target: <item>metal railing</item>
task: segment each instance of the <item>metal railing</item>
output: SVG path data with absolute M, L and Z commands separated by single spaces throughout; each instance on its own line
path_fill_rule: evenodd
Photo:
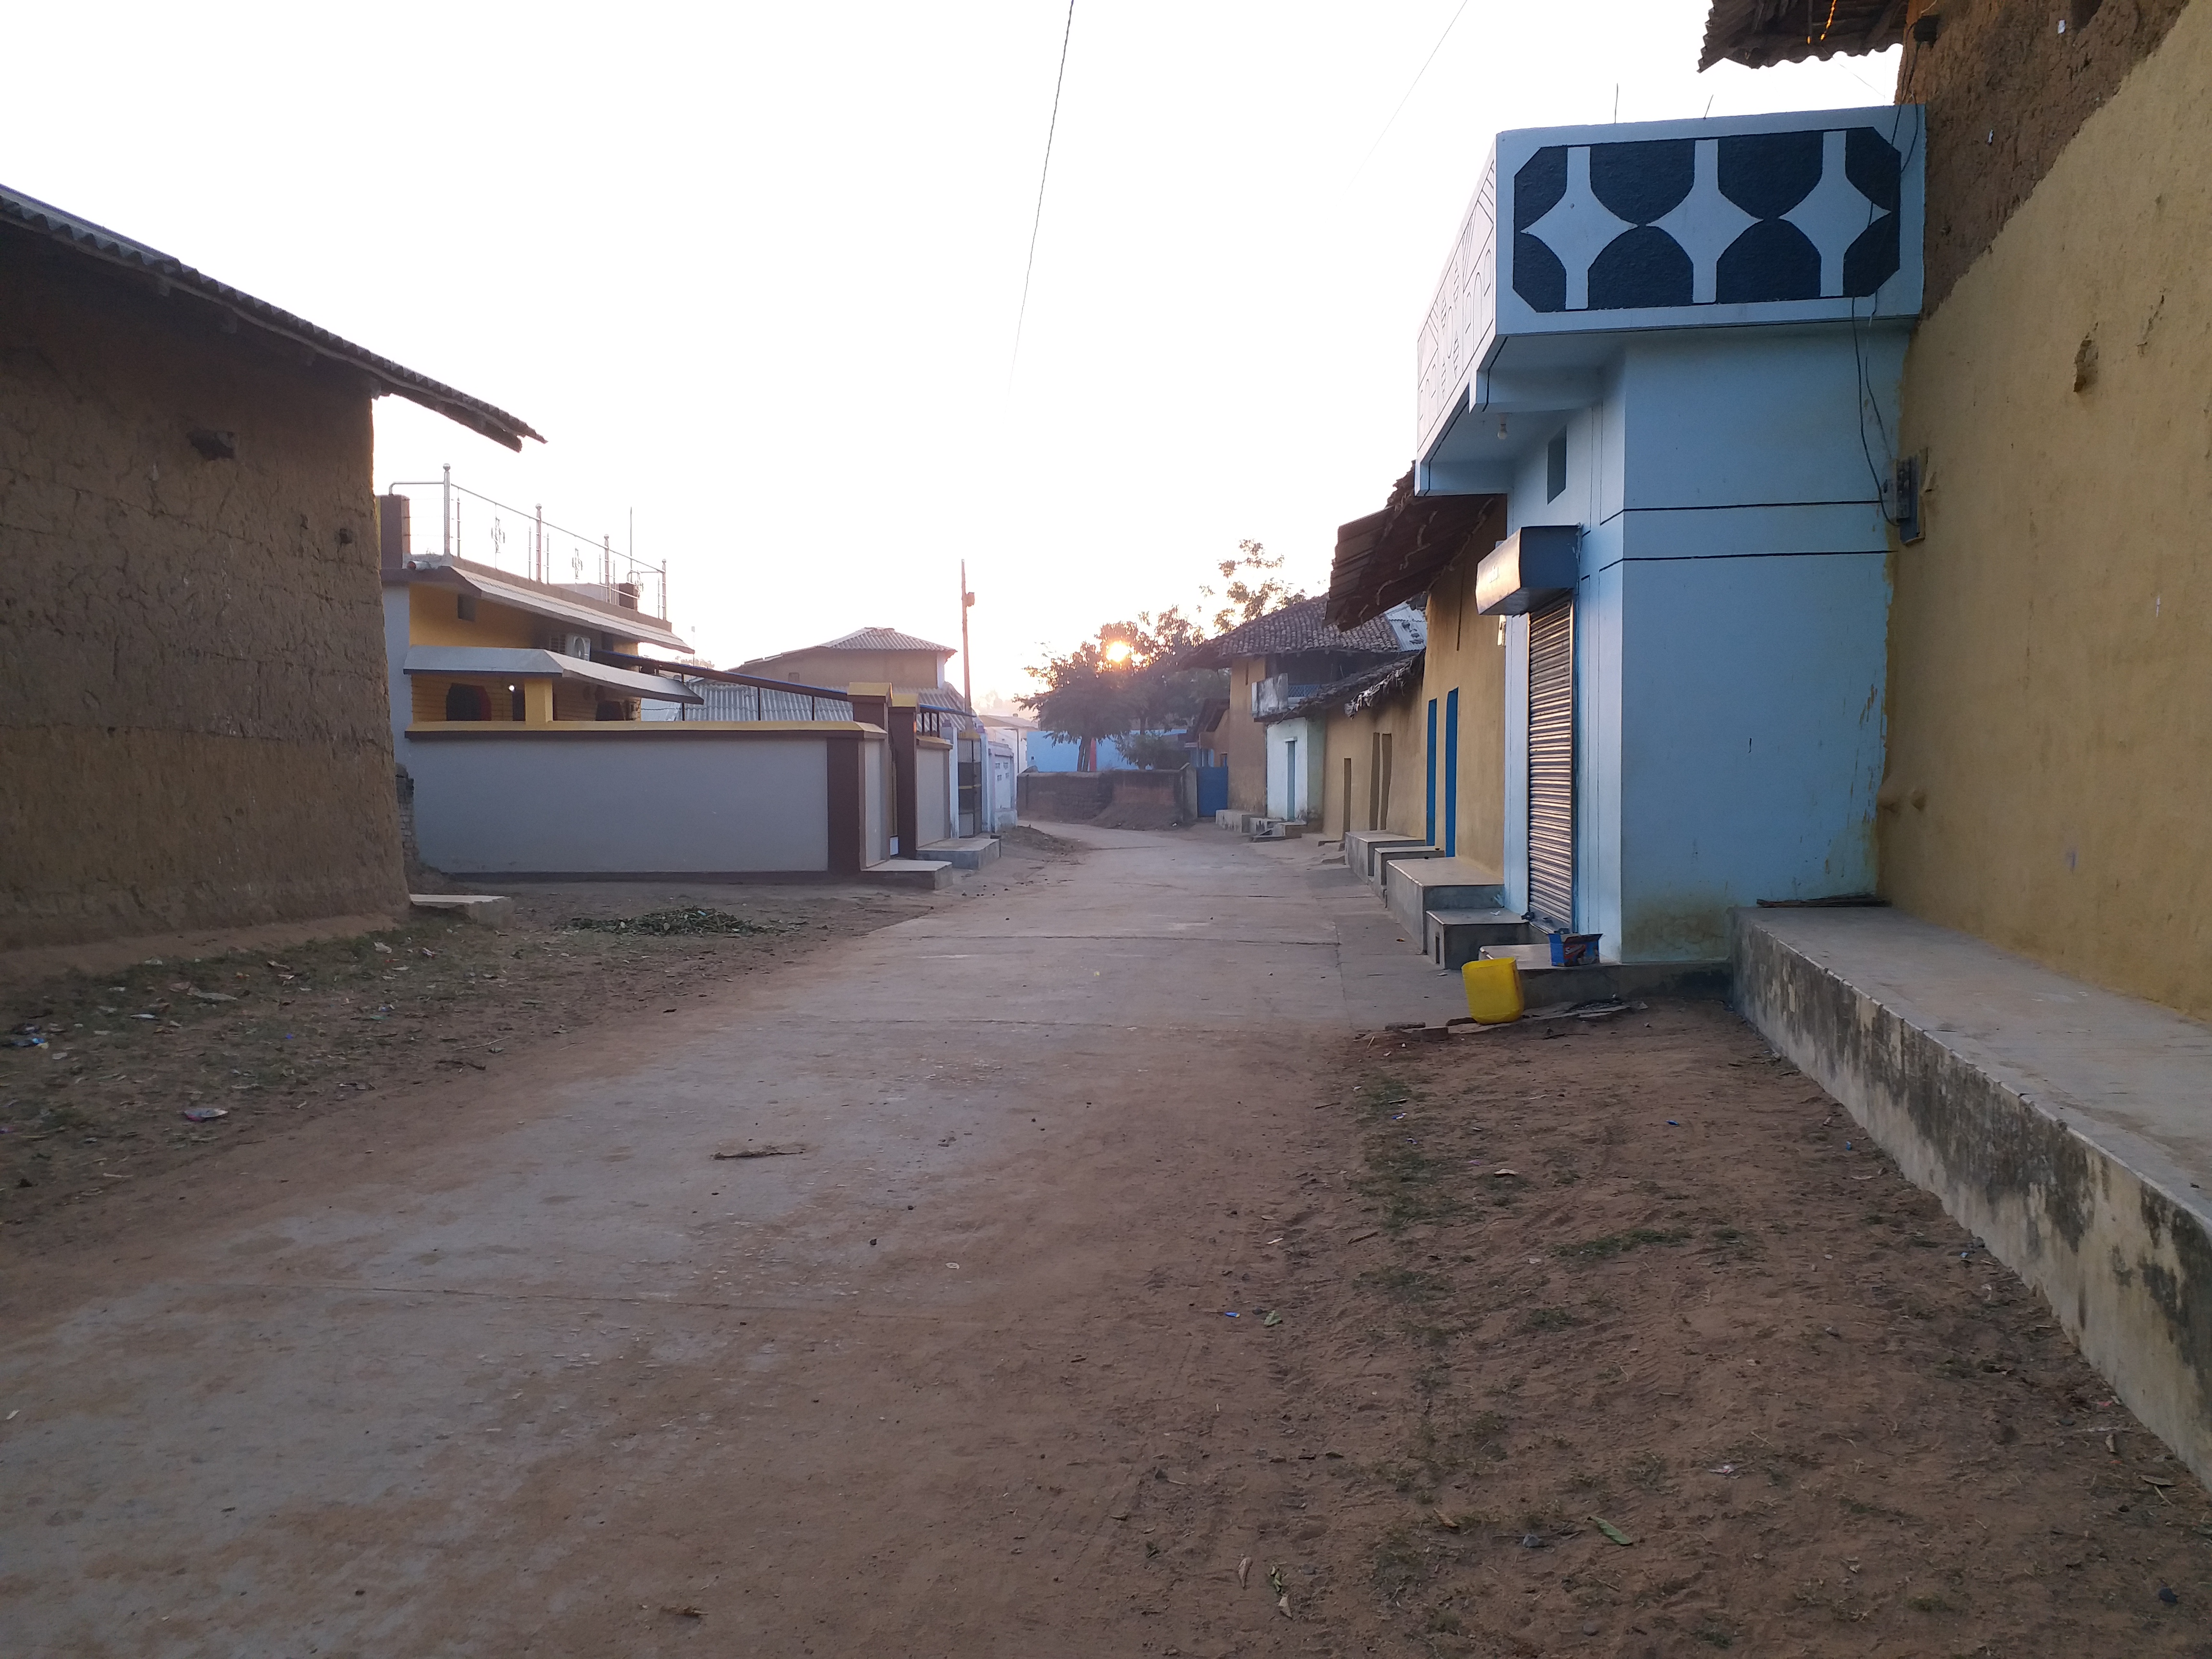
M 631 550 L 613 549 L 610 534 L 595 538 L 545 520 L 542 504 L 527 509 L 499 501 L 453 482 L 449 465 L 440 480 L 393 482 L 386 493 L 407 495 L 419 503 L 414 491 L 436 491 L 441 511 L 441 530 L 436 549 L 444 556 L 458 557 L 550 585 L 581 588 L 604 603 L 624 605 L 665 621 L 669 615 L 667 567 L 638 561 Z M 420 537 L 418 552 L 428 552 L 428 537 Z

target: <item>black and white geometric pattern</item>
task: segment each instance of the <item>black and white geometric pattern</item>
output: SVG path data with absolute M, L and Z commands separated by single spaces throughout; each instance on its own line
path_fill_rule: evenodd
M 1866 297 L 1899 270 L 1900 152 L 1876 128 L 1865 126 L 1548 147 L 1537 150 L 1513 175 L 1511 289 L 1534 311 L 1547 313 Z

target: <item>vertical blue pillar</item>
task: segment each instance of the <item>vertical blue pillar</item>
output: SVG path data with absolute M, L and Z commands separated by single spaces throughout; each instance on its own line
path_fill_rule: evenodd
M 1433 847 L 1437 840 L 1437 701 L 1431 698 L 1426 706 L 1425 780 L 1425 842 Z
M 1455 857 L 1457 781 L 1457 715 L 1460 690 L 1455 687 L 1448 693 L 1445 707 L 1444 737 L 1444 837 L 1442 844 L 1446 857 Z

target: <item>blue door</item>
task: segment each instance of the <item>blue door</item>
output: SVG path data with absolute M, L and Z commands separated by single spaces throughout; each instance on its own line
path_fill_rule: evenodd
M 1444 838 L 1442 844 L 1446 857 L 1455 856 L 1457 785 L 1457 716 L 1459 690 L 1455 688 L 1449 691 L 1446 700 L 1444 750 Z
M 1195 767 L 1199 812 L 1201 817 L 1209 817 L 1227 808 L 1229 802 L 1229 768 L 1224 766 Z
M 1437 845 L 1437 702 L 1431 698 L 1426 706 L 1425 781 L 1425 841 L 1431 846 Z

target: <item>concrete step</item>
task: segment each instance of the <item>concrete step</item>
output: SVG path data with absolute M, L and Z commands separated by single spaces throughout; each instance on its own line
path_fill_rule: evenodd
M 1737 910 L 1731 918 L 1735 1006 L 1774 1046 L 1842 1103 L 1904 1173 L 2046 1299 L 2055 1316 L 2116 1394 L 2203 1481 L 2212 1477 L 2212 1027 L 2160 1006 L 2069 979 L 1974 939 L 1887 908 Z
M 1425 838 L 1380 830 L 1351 830 L 1344 836 L 1348 869 L 1362 879 L 1372 883 L 1376 879 L 1373 861 L 1376 849 L 1384 846 L 1416 847 L 1425 845 Z
M 1400 844 L 1378 844 L 1371 847 L 1370 869 L 1367 879 L 1380 898 L 1386 894 L 1389 869 L 1392 864 L 1401 860 L 1437 859 L 1446 856 L 1441 848 L 1421 842 Z
M 943 860 L 963 871 L 975 871 L 999 859 L 1001 846 L 996 836 L 975 836 L 959 839 L 947 840 L 925 845 L 920 851 L 925 859 Z
M 1433 908 L 1424 915 L 1424 932 L 1431 960 L 1439 967 L 1453 970 L 1474 959 L 1482 946 L 1523 944 L 1529 939 L 1529 924 L 1520 914 L 1498 908 Z
M 1383 894 L 1386 907 L 1428 955 L 1431 945 L 1425 933 L 1425 914 L 1431 908 L 1497 908 L 1504 904 L 1503 882 L 1496 872 L 1468 859 L 1455 857 L 1417 858 L 1388 858 Z
M 509 896 L 486 895 L 441 895 L 410 894 L 410 907 L 417 915 L 443 916 L 500 930 L 511 923 L 514 916 L 514 902 Z
M 950 886 L 954 866 L 943 860 L 893 858 L 865 867 L 859 879 L 868 884 L 920 890 L 933 890 Z
M 1484 960 L 1510 957 L 1519 963 L 1525 1003 L 1530 1006 L 1615 999 L 1682 998 L 1724 1000 L 1729 995 L 1730 968 L 1726 959 L 1631 963 L 1606 963 L 1573 967 L 1553 967 L 1548 939 L 1526 944 L 1482 946 L 1476 954 Z

